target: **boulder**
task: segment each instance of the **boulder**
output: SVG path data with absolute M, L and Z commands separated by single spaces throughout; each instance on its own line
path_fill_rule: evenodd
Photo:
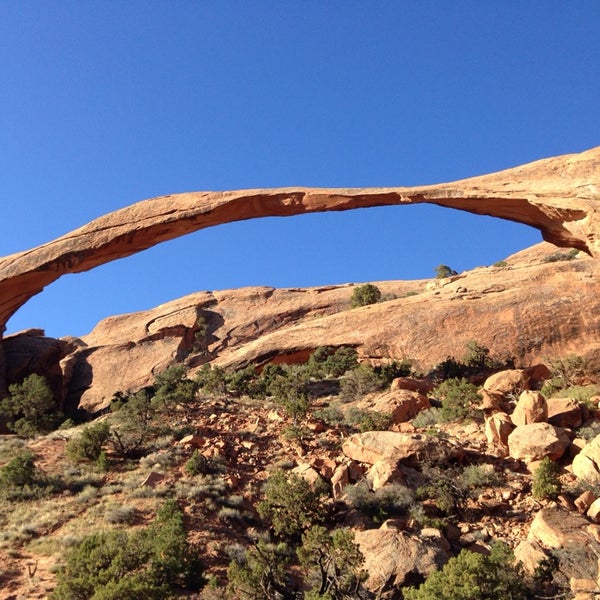
M 390 483 L 399 483 L 403 481 L 403 476 L 401 471 L 398 466 L 398 462 L 394 460 L 382 459 L 373 464 L 367 473 L 367 480 L 371 483 L 371 488 L 375 491 Z
M 526 462 L 531 462 L 540 460 L 547 456 L 553 460 L 557 460 L 561 458 L 571 443 L 569 437 L 565 431 L 547 423 L 533 423 L 516 427 L 508 437 L 509 455 L 513 458 L 522 460 Z
M 508 438 L 514 427 L 512 420 L 506 413 L 498 412 L 485 418 L 485 433 L 487 442 L 490 449 L 495 450 L 498 455 L 503 456 L 507 456 L 509 451 L 508 442 Z
M 492 375 L 485 380 L 483 387 L 484 390 L 493 395 L 505 397 L 508 395 L 515 395 L 528 388 L 529 382 L 529 377 L 526 371 L 522 369 L 509 369 L 498 372 Z
M 551 398 L 547 400 L 548 414 L 547 422 L 559 427 L 577 428 L 582 425 L 583 418 L 581 406 L 579 402 L 571 398 Z
M 432 391 L 434 387 L 430 380 L 410 377 L 400 377 L 393 380 L 390 386 L 390 391 L 405 390 L 416 392 L 423 395 L 427 395 Z
M 549 555 L 538 541 L 529 539 L 523 540 L 515 547 L 514 554 L 516 561 L 521 562 L 526 573 L 533 576 L 534 574 L 543 561 L 547 559 Z
M 415 391 L 403 390 L 397 390 L 369 396 L 356 404 L 357 408 L 375 411 L 390 415 L 392 422 L 396 424 L 406 422 L 415 417 L 420 411 L 431 407 L 429 399 L 425 396 Z
M 425 456 L 429 460 L 437 460 L 444 461 L 457 453 L 457 448 L 453 446 L 446 440 L 422 434 L 415 434 L 387 431 L 372 431 L 350 435 L 343 443 L 342 450 L 347 457 L 356 461 L 373 465 L 379 461 L 384 460 L 399 462 L 410 465 L 418 464 Z
M 600 435 L 597 436 L 580 451 L 574 458 L 572 464 L 572 469 L 573 473 L 577 478 L 590 484 L 600 484 Z
M 408 578 L 420 577 L 425 578 L 434 571 L 439 569 L 448 561 L 448 555 L 441 540 L 431 537 L 417 537 L 406 532 L 389 528 L 387 529 L 374 529 L 355 532 L 355 539 L 365 559 L 363 568 L 370 574 L 364 586 L 370 591 L 374 593 L 393 587 L 400 588 Z
M 331 480 L 332 494 L 334 499 L 337 500 L 341 498 L 344 494 L 344 490 L 346 486 L 350 484 L 350 478 L 348 466 L 346 464 L 342 464 L 337 467 L 332 476 L 330 482 Z
M 581 513 L 586 513 L 592 504 L 596 499 L 594 493 L 589 490 L 586 490 L 575 499 L 574 503 L 577 509 Z
M 528 536 L 528 540 L 536 540 L 544 546 L 548 548 L 557 549 L 576 544 L 582 545 L 591 543 L 591 538 L 586 529 L 589 525 L 589 521 L 584 517 L 578 514 L 556 507 L 550 507 L 539 510 L 531 524 Z
M 533 423 L 538 423 L 547 421 L 548 415 L 548 409 L 545 397 L 539 391 L 524 390 L 519 396 L 516 406 L 511 417 L 513 424 L 517 426 L 525 425 Z

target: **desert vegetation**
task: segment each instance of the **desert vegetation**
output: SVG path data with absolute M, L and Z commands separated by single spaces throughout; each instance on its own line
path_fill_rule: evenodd
M 191 597 L 200 598 L 326 600 L 359 599 L 458 600 L 567 597 L 573 571 L 581 577 L 595 568 L 589 555 L 577 558 L 575 547 L 548 548 L 533 568 L 521 551 L 534 514 L 599 496 L 597 485 L 568 472 L 569 457 L 548 452 L 530 464 L 509 441 L 488 431 L 492 417 L 518 411 L 520 387 L 504 387 L 501 394 L 488 383 L 496 372 L 508 379 L 527 374 L 474 340 L 459 353 L 422 373 L 416 372 L 409 359 L 371 364 L 360 360 L 354 347 L 318 347 L 304 363 L 251 365 L 234 371 L 207 364 L 191 373 L 180 363 L 156 375 L 154 384 L 138 391 L 115 394 L 110 411 L 93 421 L 50 430 L 40 381 L 13 389 L 5 407 L 8 424 L 17 432 L 0 439 L 2 530 L 0 550 L 8 560 L 0 575 L 3 585 L 45 589 L 49 597 L 62 600 Z M 582 417 L 570 434 L 589 443 L 598 436 L 593 372 L 580 356 L 548 360 L 547 376 L 536 383 L 544 403 L 569 393 Z M 410 575 L 383 562 L 375 568 L 373 557 L 389 544 L 400 544 Z M 33 416 L 22 408 L 29 392 L 39 409 Z M 427 568 L 417 558 L 431 554 Z M 373 535 L 383 536 L 376 546 L 370 540 Z M 378 580 L 378 569 L 384 569 L 387 577 Z M 28 427 L 14 426 L 25 417 Z

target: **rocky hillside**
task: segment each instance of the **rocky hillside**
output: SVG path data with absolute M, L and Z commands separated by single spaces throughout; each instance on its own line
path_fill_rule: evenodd
M 301 365 L 232 371 L 204 367 L 192 381 L 189 371 L 176 367 L 161 373 L 143 393 L 120 397 L 111 414 L 87 425 L 67 424 L 52 433 L 25 439 L 12 435 L 0 436 L 0 495 L 2 536 L 0 540 L 0 599 L 84 598 L 167 597 L 246 599 L 313 598 L 308 594 L 331 580 L 342 591 L 330 598 L 401 599 L 446 565 L 472 570 L 480 559 L 486 580 L 501 586 L 488 598 L 596 598 L 600 591 L 597 556 L 600 552 L 600 430 L 596 374 L 581 357 L 549 361 L 548 368 L 506 369 L 482 345 L 470 345 L 464 358 L 445 362 L 434 379 L 410 375 L 406 363 L 379 369 L 359 365 L 352 350 L 318 352 Z M 100 546 L 105 560 L 123 561 L 120 548 L 135 548 L 136 564 L 121 566 L 118 577 L 94 558 Z M 168 500 L 174 500 L 183 520 L 181 534 L 175 519 L 166 530 L 160 525 Z M 156 544 L 174 560 L 169 569 L 151 558 Z M 329 560 L 339 560 L 336 579 L 320 579 Z M 461 374 L 477 384 L 448 376 Z M 460 567 L 456 557 L 473 565 Z M 522 564 L 514 566 L 511 551 Z
M 544 243 L 512 256 L 494 266 L 482 267 L 447 278 L 416 281 L 376 282 L 384 297 L 382 302 L 359 308 L 349 308 L 354 285 L 301 289 L 250 288 L 193 294 L 148 311 L 113 317 L 100 322 L 90 334 L 80 339 L 51 340 L 35 330 L 4 339 L 8 382 L 16 382 L 32 371 L 46 376 L 67 408 L 79 406 L 93 413 L 106 408 L 115 392 L 138 389 L 152 382 L 154 374 L 181 360 L 193 371 L 206 362 L 228 367 L 275 362 L 301 362 L 320 345 L 350 346 L 358 350 L 360 359 L 375 362 L 409 359 L 423 373 L 449 356 L 459 356 L 466 343 L 473 339 L 488 347 L 503 359 L 512 358 L 517 366 L 529 366 L 550 357 L 577 353 L 597 362 L 600 345 L 600 303 L 598 262 L 590 257 Z

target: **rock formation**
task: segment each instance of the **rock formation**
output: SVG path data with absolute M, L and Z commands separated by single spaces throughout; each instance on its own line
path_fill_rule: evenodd
M 128 256 L 157 244 L 203 228 L 231 222 L 269 216 L 288 216 L 312 212 L 335 211 L 378 206 L 421 203 L 429 203 L 507 219 L 539 228 L 545 240 L 559 246 L 572 246 L 596 256 L 600 253 L 600 221 L 596 210 L 600 187 L 600 146 L 582 153 L 546 159 L 496 173 L 449 183 L 418 187 L 339 189 L 290 188 L 220 192 L 195 192 L 163 196 L 143 201 L 99 218 L 80 228 L 44 245 L 0 259 L 0 331 L 12 314 L 31 297 L 64 274 L 82 272 L 116 259 Z
M 446 280 L 377 282 L 383 294 L 397 298 L 356 309 L 349 309 L 353 286 L 347 285 L 300 289 L 251 288 L 195 293 L 147 311 L 106 318 L 82 339 L 64 338 L 60 341 L 45 339 L 35 330 L 4 338 L 9 383 L 19 380 L 27 371 L 51 375 L 56 390 L 60 372 L 68 408 L 78 405 L 93 412 L 106 406 L 116 391 L 136 390 L 153 382 L 154 374 L 174 362 L 184 360 L 192 371 L 207 362 L 234 368 L 269 362 L 301 362 L 319 345 L 351 346 L 357 349 L 361 360 L 411 359 L 418 370 L 426 372 L 450 355 L 461 359 L 467 342 L 475 340 L 490 348 L 496 358 L 514 357 L 517 365 L 532 366 L 547 358 L 575 353 L 600 363 L 600 263 L 582 254 L 571 260 L 547 262 L 557 248 L 543 243 L 508 258 L 504 267 L 481 267 Z M 516 378 L 506 390 L 524 389 L 528 371 L 514 371 Z M 485 382 L 495 395 L 509 384 Z
M 268 288 L 195 294 L 148 312 L 107 319 L 82 341 L 68 340 L 57 350 L 55 342 L 29 342 L 29 346 L 52 346 L 52 374 L 63 372 L 65 395 L 75 398 L 86 392 L 83 406 L 102 407 L 115 389 L 132 389 L 148 383 L 149 373 L 200 350 L 205 354 L 195 362 L 215 360 L 226 366 L 257 361 L 299 359 L 323 343 L 357 346 L 363 358 L 443 358 L 472 338 L 528 361 L 545 351 L 577 349 L 579 354 L 597 351 L 600 325 L 595 261 L 579 260 L 525 273 L 512 269 L 478 273 L 439 281 L 380 284 L 382 291 L 399 296 L 396 300 L 352 311 L 347 310 L 350 291 L 342 286 L 304 290 L 275 290 Z M 539 228 L 545 239 L 557 245 L 577 247 L 596 257 L 600 252 L 599 221 L 596 210 L 600 172 L 600 147 L 582 153 L 547 159 L 505 171 L 446 184 L 409 188 L 329 189 L 286 189 L 188 193 L 149 199 L 100 218 L 79 229 L 39 247 L 0 259 L 0 335 L 9 317 L 32 296 L 64 274 L 80 272 L 202 228 L 245 219 L 398 204 L 430 203 L 513 220 Z M 15 358 L 5 357 L 4 342 L 0 346 L 0 394 L 6 390 L 6 371 L 15 373 Z M 131 366 L 121 378 L 115 378 L 114 361 Z M 112 390 L 90 391 L 102 380 L 111 381 Z M 11 342 L 13 357 L 22 351 L 19 340 Z M 479 318 L 481 326 L 465 331 L 464 322 L 475 324 Z M 224 308 L 239 308 L 226 318 Z M 567 286 L 563 275 L 568 271 L 571 275 Z M 32 357 L 29 371 L 36 371 Z M 497 315 L 490 324 L 489 315 Z

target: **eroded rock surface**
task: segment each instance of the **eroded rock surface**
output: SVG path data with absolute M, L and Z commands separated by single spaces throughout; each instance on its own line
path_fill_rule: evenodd
M 0 260 L 0 331 L 11 315 L 31 297 L 64 274 L 82 272 L 116 259 L 128 256 L 160 243 L 200 229 L 231 222 L 269 216 L 288 216 L 314 212 L 337 211 L 376 206 L 427 203 L 520 222 L 539 229 L 545 240 L 560 246 L 572 246 L 596 256 L 600 253 L 600 219 L 596 212 L 600 186 L 600 146 L 584 152 L 546 159 L 496 173 L 443 184 L 414 187 L 345 189 L 283 188 L 216 192 L 197 192 L 169 195 L 146 200 L 96 219 L 83 227 L 36 248 L 8 256 Z

